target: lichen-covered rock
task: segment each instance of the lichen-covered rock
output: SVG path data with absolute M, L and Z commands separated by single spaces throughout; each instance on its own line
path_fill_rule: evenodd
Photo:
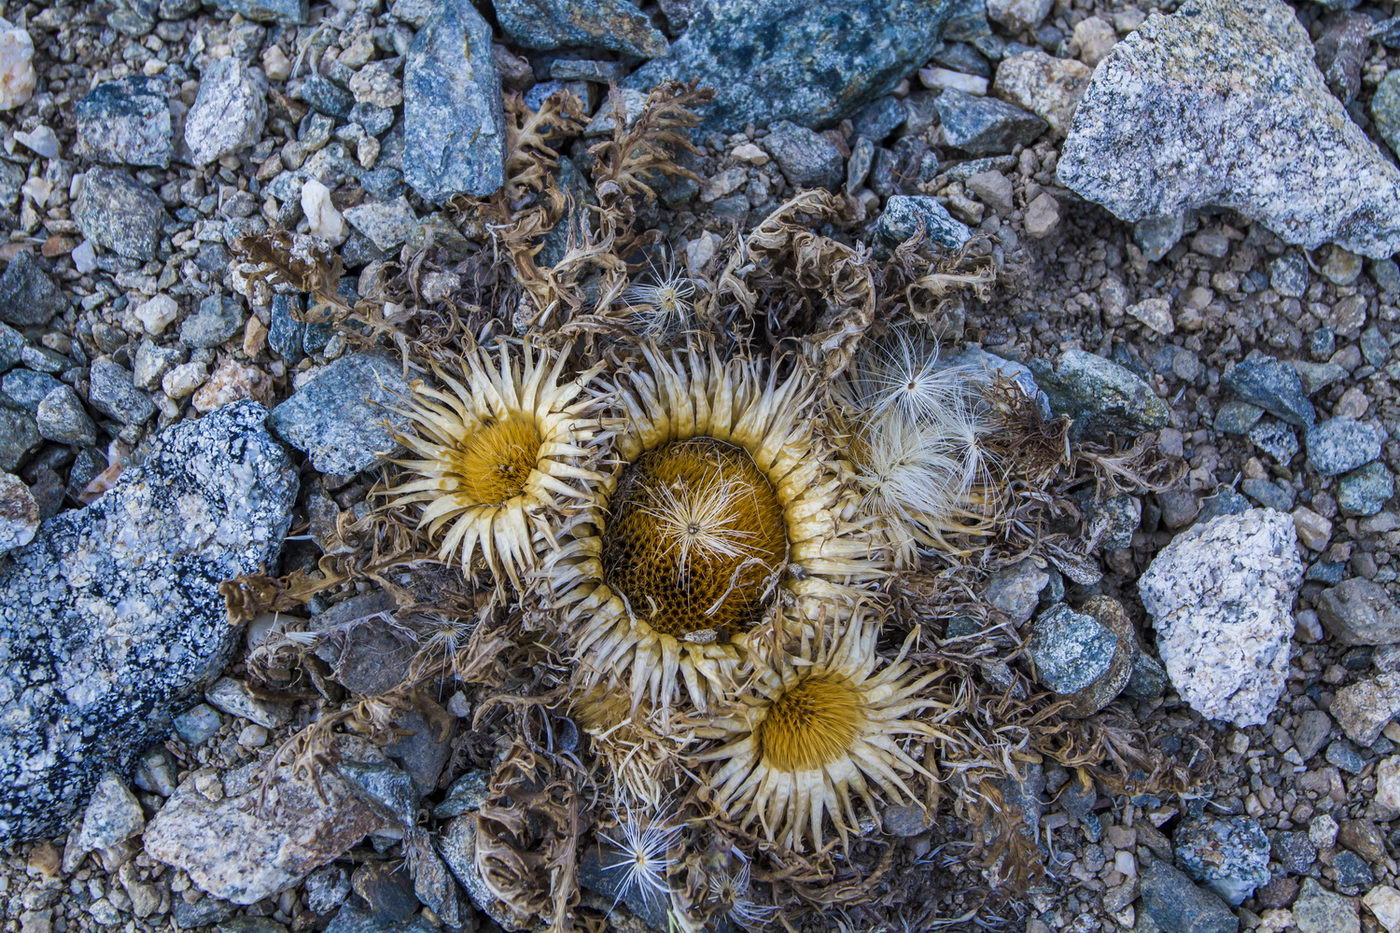
M 1291 515 L 1269 509 L 1254 509 L 1238 515 L 1224 515 L 1192 526 L 1160 551 L 1138 582 L 1140 597 L 1157 630 L 1159 652 L 1173 686 L 1192 708 L 1209 718 L 1226 720 L 1240 727 L 1265 723 L 1284 688 L 1293 630 L 1292 605 L 1304 571 L 1296 551 L 1296 533 Z
M 884 209 L 871 227 L 878 241 L 888 247 L 893 247 L 922 232 L 932 245 L 950 250 L 961 248 L 973 233 L 965 224 L 955 219 L 934 197 L 922 195 L 894 195 L 889 198 Z
M 468 0 L 445 0 L 415 36 L 406 58 L 404 80 L 404 179 L 423 199 L 438 204 L 457 194 L 488 195 L 499 189 L 504 180 L 504 119 L 501 102 L 501 81 L 492 50 L 491 29 Z
M 601 48 L 632 56 L 649 58 L 663 53 L 667 48 L 666 37 L 652 26 L 646 14 L 626 0 L 494 0 L 493 5 L 502 29 L 515 43 L 526 48 L 547 50 L 571 47 Z
M 325 368 L 292 396 L 273 410 L 270 423 L 279 436 L 309 456 L 314 467 L 320 472 L 337 475 L 352 475 L 372 466 L 380 457 L 399 449 L 392 432 L 407 428 L 407 420 L 388 407 L 404 404 L 409 390 L 396 362 L 387 357 L 371 354 L 356 354 L 339 359 Z
M 765 125 L 785 118 L 812 127 L 828 126 L 892 90 L 899 80 L 927 61 L 931 50 L 939 44 L 944 24 L 957 4 L 951 0 L 892 0 L 835 4 L 791 0 L 716 0 L 696 6 L 686 30 L 663 55 L 634 72 L 624 83 L 627 88 L 644 91 L 667 79 L 695 80 L 716 90 L 714 102 L 703 110 L 708 128 L 723 131 L 741 130 L 749 122 Z
M 1102 439 L 1110 434 L 1132 437 L 1146 431 L 1166 427 L 1168 419 L 1168 407 L 1145 381 L 1116 363 L 1079 349 L 1071 349 L 1064 352 L 1054 366 L 1042 361 L 1033 361 L 1031 366 L 1037 385 L 1045 392 L 1054 411 L 1069 415 L 1073 421 L 1072 436 Z
M 1026 652 L 1034 663 L 1038 680 L 1058 695 L 1070 698 L 1075 715 L 1088 715 L 1101 709 L 1114 699 L 1128 683 L 1138 651 L 1135 633 L 1121 605 L 1109 596 L 1092 596 L 1076 612 L 1064 604 L 1057 604 L 1040 615 L 1034 624 Z
M 1170 16 L 1154 14 L 1101 61 L 1078 107 L 1057 170 L 1061 183 L 1127 221 L 1166 217 L 1204 206 L 1231 208 L 1260 223 L 1287 242 L 1314 248 L 1328 241 L 1372 258 L 1386 258 L 1400 250 L 1400 171 L 1350 118 L 1315 64 L 1313 45 L 1290 6 L 1278 0 L 1191 0 Z
M 79 154 L 89 159 L 143 166 L 168 167 L 171 158 L 173 133 L 168 80 L 157 76 L 132 75 L 99 84 L 77 103 L 74 109 Z
M 220 582 L 267 568 L 274 559 L 288 527 L 297 481 L 285 449 L 267 433 L 263 407 L 245 402 L 168 429 L 155 442 L 145 462 L 124 472 L 115 488 L 84 509 L 67 512 L 45 522 L 35 540 L 0 559 L 0 767 L 0 843 L 58 834 L 106 769 L 125 774 L 144 747 L 169 730 L 172 716 L 186 707 L 191 694 L 220 671 L 239 634 L 228 624 Z
M 1257 820 L 1247 817 L 1207 818 L 1186 819 L 1176 830 L 1173 841 L 1178 863 L 1195 879 L 1206 884 L 1231 905 L 1239 905 L 1259 887 L 1269 881 L 1270 842 Z

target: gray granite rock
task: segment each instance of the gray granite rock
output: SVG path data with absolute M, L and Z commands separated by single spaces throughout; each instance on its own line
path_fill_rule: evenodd
M 145 815 L 139 802 L 121 777 L 110 771 L 103 774 L 94 789 L 85 809 L 80 828 L 65 854 L 65 860 L 84 853 L 110 848 L 140 833 L 145 825 Z
M 0 471 L 0 554 L 29 543 L 33 538 L 39 526 L 40 514 L 39 506 L 29 488 L 20 478 L 7 472 Z
M 685 32 L 660 56 L 633 73 L 623 85 L 634 90 L 648 90 L 664 79 L 695 80 L 716 90 L 716 98 L 704 112 L 708 128 L 724 131 L 740 130 L 749 122 L 764 125 L 786 119 L 815 128 L 832 124 L 893 89 L 899 80 L 927 61 L 955 4 L 950 0 L 890 0 L 880 3 L 813 4 L 802 0 L 714 0 L 696 7 Z
M 21 327 L 45 324 L 68 306 L 68 300 L 50 278 L 43 262 L 28 249 L 20 252 L 9 262 L 0 278 L 0 320 Z
M 1177 861 L 1188 875 L 1207 885 L 1229 904 L 1238 906 L 1258 888 L 1269 881 L 1270 842 L 1257 820 L 1249 817 L 1204 817 L 1184 820 L 1172 838 Z
M 239 13 L 248 19 L 296 24 L 308 23 L 310 0 L 214 0 L 214 6 L 232 13 Z
M 1292 907 L 1293 929 L 1301 933 L 1360 933 L 1361 929 L 1358 903 L 1355 899 L 1338 894 L 1324 888 L 1313 878 L 1304 878 L 1300 892 Z
M 438 204 L 457 194 L 487 195 L 496 191 L 504 181 L 504 119 L 502 111 L 500 78 L 493 54 L 490 28 L 468 0 L 444 0 L 426 24 L 416 35 L 406 57 L 404 80 L 404 179 L 423 199 Z
M 155 859 L 185 871 L 199 889 L 236 904 L 251 904 L 298 884 L 308 873 L 340 856 L 368 834 L 393 825 L 371 802 L 362 799 L 341 770 L 355 760 L 384 761 L 368 742 L 341 735 L 335 741 L 334 749 L 346 758 L 334 766 L 317 769 L 315 774 L 296 773 L 287 765 L 271 776 L 273 790 L 262 798 L 257 787 L 240 795 L 212 798 L 200 791 L 200 781 L 217 777 L 209 771 L 197 771 L 186 779 L 147 827 L 144 837 L 145 851 Z
M 1371 116 L 1377 131 L 1385 141 L 1393 153 L 1400 156 L 1400 68 L 1387 73 L 1375 90 L 1370 107 Z
M 180 326 L 180 338 L 183 343 L 193 348 L 210 348 L 217 347 L 241 332 L 244 326 L 244 316 L 240 300 L 229 296 L 211 295 L 201 300 L 197 313 L 185 319 Z
M 407 419 L 390 411 L 386 405 L 401 405 L 407 396 L 408 386 L 401 375 L 398 363 L 382 355 L 356 354 L 334 361 L 273 411 L 269 424 L 284 440 L 306 453 L 317 471 L 335 475 L 353 475 L 375 464 L 382 455 L 391 455 L 398 447 L 390 429 L 406 430 Z
M 170 85 L 167 79 L 157 76 L 133 75 L 99 84 L 77 103 L 74 110 L 77 133 L 77 153 L 85 159 L 139 166 L 168 167 L 173 153 L 173 127 L 169 103 Z
M 127 258 L 144 261 L 154 258 L 160 242 L 161 228 L 168 218 L 160 198 L 151 190 L 124 172 L 100 166 L 89 169 L 83 177 L 83 184 L 74 209 L 74 219 L 85 237 L 97 245 Z
M 787 121 L 777 121 L 763 141 L 763 148 L 770 153 L 789 182 L 796 188 L 821 187 L 833 189 L 839 185 L 844 175 L 844 160 L 839 150 L 828 138 L 807 127 Z
M 1394 475 L 1383 462 L 1374 462 L 1341 476 L 1338 482 L 1337 493 L 1337 503 L 1343 515 L 1353 517 L 1367 517 L 1379 513 L 1395 494 Z
M 258 76 L 238 57 L 230 55 L 214 60 L 204 71 L 200 79 L 198 94 L 186 117 L 184 137 L 192 161 L 199 167 L 253 145 L 260 139 L 267 117 L 265 91 Z
M 1305 435 L 1308 466 L 1322 476 L 1332 476 L 1353 470 L 1379 458 L 1381 454 L 1381 434 L 1374 425 L 1345 417 L 1336 417 L 1318 423 L 1308 429 Z
M 1296 535 L 1291 515 L 1267 509 L 1254 509 L 1238 515 L 1224 515 L 1191 526 L 1157 554 L 1138 582 L 1140 598 L 1156 629 L 1158 650 L 1173 685 L 1191 707 L 1208 718 L 1227 720 L 1241 727 L 1265 723 L 1285 686 L 1293 628 L 1292 605 L 1304 571 L 1296 552 Z
M 1312 425 L 1316 418 L 1314 408 L 1308 399 L 1301 377 L 1296 367 L 1269 357 L 1261 357 L 1236 364 L 1224 373 L 1223 384 L 1243 401 L 1255 405 L 1293 425 L 1305 428 Z
M 1345 734 L 1359 745 L 1370 746 L 1380 735 L 1382 731 L 1400 712 L 1400 672 L 1384 672 L 1378 675 L 1349 684 L 1337 690 L 1329 710 Z
M 197 747 L 210 739 L 222 727 L 222 720 L 217 710 L 204 703 L 199 703 L 173 718 L 173 724 L 176 734 L 192 747 Z
M 1163 933 L 1238 933 L 1239 921 L 1226 904 L 1213 893 L 1196 885 L 1184 874 L 1164 861 L 1153 859 L 1143 866 L 1139 884 L 1143 911 Z
M 125 773 L 148 744 L 169 731 L 172 714 L 186 707 L 190 695 L 222 669 L 240 633 L 228 624 L 220 582 L 271 567 L 288 527 L 297 479 L 286 452 L 267 432 L 263 407 L 242 401 L 162 432 L 143 462 L 124 471 L 115 487 L 88 507 L 49 519 L 33 542 L 10 553 L 0 568 L 0 666 L 10 673 L 0 681 L 0 842 L 58 834 L 105 770 Z
M 1400 171 L 1350 118 L 1314 62 L 1314 44 L 1283 0 L 1190 0 L 1172 15 L 1155 14 L 1117 45 L 1098 66 L 1078 108 L 1056 172 L 1061 183 L 1127 221 L 1170 216 L 1204 206 L 1231 208 L 1268 228 L 1287 242 L 1313 248 L 1330 241 L 1368 257 L 1385 258 L 1400 250 Z
M 887 200 L 884 208 L 872 226 L 872 231 L 878 242 L 891 249 L 923 231 L 932 245 L 951 250 L 960 249 L 973 234 L 966 225 L 952 217 L 934 197 L 921 195 L 894 195 Z
M 1030 145 L 1047 127 L 1046 121 L 1015 105 L 993 98 L 978 96 L 954 89 L 946 89 L 939 95 L 934 104 L 939 116 L 944 138 L 948 145 L 973 155 L 993 155 L 1011 152 L 1018 145 Z
M 1400 643 L 1400 609 L 1382 584 L 1363 578 L 1352 578 L 1324 591 L 1316 603 L 1318 617 L 1333 638 L 1343 645 L 1386 645 Z
M 1031 368 L 1037 383 L 1049 398 L 1052 410 L 1068 415 L 1074 422 L 1072 433 L 1075 437 L 1104 439 L 1110 434 L 1133 437 L 1144 432 L 1166 427 L 1168 419 L 1168 407 L 1147 383 L 1120 365 L 1083 350 L 1073 349 L 1064 352 L 1054 367 L 1043 361 L 1032 361 Z
M 149 397 L 134 386 L 132 372 L 107 358 L 101 358 L 94 361 L 90 369 L 89 401 L 98 411 L 124 424 L 135 424 L 144 422 L 155 413 L 155 406 Z
M 515 44 L 532 49 L 548 50 L 571 47 L 600 48 L 642 58 L 651 58 L 663 53 L 667 47 L 666 37 L 652 26 L 648 17 L 634 5 L 624 0 L 492 0 L 501 29 Z
M 8 399 L 31 413 L 35 413 L 41 400 L 53 389 L 63 384 L 49 374 L 22 368 L 17 368 L 6 374 L 0 381 L 0 390 Z
M 45 439 L 61 443 L 82 446 L 90 446 L 96 443 L 97 435 L 96 426 L 86 411 L 75 391 L 67 385 L 59 385 L 46 394 L 37 406 L 35 415 L 37 431 Z
M 5 371 L 20 363 L 26 354 L 28 345 L 24 337 L 20 332 L 5 324 L 0 323 L 0 372 Z
M 389 250 L 402 244 L 408 239 L 417 223 L 416 215 L 404 196 L 391 201 L 367 201 L 348 209 L 343 213 L 346 219 L 356 230 L 365 235 L 379 250 Z

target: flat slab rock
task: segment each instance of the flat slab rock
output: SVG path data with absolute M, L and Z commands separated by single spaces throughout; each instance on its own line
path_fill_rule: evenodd
M 271 777 L 265 797 L 259 780 L 244 794 L 211 800 L 197 786 L 214 776 L 211 772 L 196 772 L 184 780 L 146 829 L 143 839 L 146 852 L 153 858 L 186 871 L 197 887 L 219 898 L 241 905 L 251 904 L 293 886 L 317 868 L 334 860 L 370 833 L 395 826 L 331 767 L 315 769 L 316 786 L 309 777 L 294 777 L 290 765 Z M 340 736 L 333 754 L 382 761 L 384 757 L 362 740 Z
M 1175 15 L 1155 14 L 1114 48 L 1098 66 L 1076 112 L 1057 170 L 1060 182 L 1128 222 L 1168 217 L 1202 206 L 1229 207 L 1269 228 L 1286 242 L 1314 248 L 1328 241 L 1373 258 L 1385 258 L 1400 250 L 1400 171 L 1349 117 L 1314 61 L 1314 46 L 1290 7 L 1279 0 L 1188 0 Z
M 113 489 L 85 509 L 67 511 L 45 522 L 32 542 L 0 558 L 0 767 L 0 843 L 56 835 L 82 804 L 105 770 L 128 774 L 138 754 L 169 731 L 172 717 L 202 685 L 222 670 L 239 632 L 228 624 L 220 582 L 267 566 L 276 557 L 289 524 L 298 482 L 287 452 L 265 429 L 266 410 L 253 402 L 239 402 L 161 433 L 144 463 L 125 471 Z
M 1173 686 L 1192 708 L 1208 718 L 1226 720 L 1240 727 L 1265 723 L 1285 686 L 1293 630 L 1292 607 L 1304 570 L 1297 554 L 1295 525 L 1289 514 L 1269 509 L 1253 509 L 1238 515 L 1223 515 L 1188 528 L 1159 553 L 1139 580 L 1139 594 L 1157 632 L 1159 653 Z

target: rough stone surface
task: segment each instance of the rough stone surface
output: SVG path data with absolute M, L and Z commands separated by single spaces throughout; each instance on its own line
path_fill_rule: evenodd
M 1187 529 L 1159 552 L 1139 581 L 1139 593 L 1156 629 L 1160 656 L 1178 693 L 1197 711 L 1210 718 L 1227 720 L 1240 727 L 1265 723 L 1284 688 L 1293 629 L 1292 605 L 1304 569 L 1296 554 L 1294 523 L 1289 515 L 1268 509 L 1253 509 L 1240 515 L 1223 515 Z
M 1006 59 L 998 66 L 992 92 L 998 97 L 1030 112 L 1045 121 L 1056 136 L 1063 135 L 1068 131 L 1077 106 L 1090 80 L 1092 70 L 1081 62 L 1054 57 L 1041 50 L 1030 50 Z
M 1293 425 L 1305 428 L 1314 424 L 1316 416 L 1297 368 L 1269 357 L 1262 357 L 1240 362 L 1225 372 L 1222 383 L 1243 401 L 1255 405 Z
M 899 80 L 927 61 L 955 4 L 950 0 L 891 0 L 881 3 L 820 4 L 797 0 L 715 0 L 696 6 L 687 29 L 664 54 L 635 71 L 623 84 L 633 90 L 648 90 L 664 79 L 696 80 L 717 90 L 715 100 L 703 111 L 709 128 L 722 131 L 740 130 L 749 122 L 765 125 L 785 118 L 812 127 L 824 127 L 858 111 L 864 104 L 891 91 Z
M 828 138 L 806 127 L 787 121 L 779 121 L 773 125 L 762 145 L 772 156 L 790 183 L 797 188 L 814 187 L 836 188 L 844 174 L 844 160 L 840 151 Z
M 59 385 L 51 390 L 40 400 L 35 413 L 36 427 L 43 438 L 60 443 L 86 446 L 94 444 L 97 438 L 96 426 L 84 408 L 80 399 L 72 388 L 66 385 Z
M 1057 168 L 1061 183 L 1127 221 L 1165 217 L 1206 206 L 1231 208 L 1269 228 L 1286 242 L 1316 248 L 1327 241 L 1372 258 L 1386 258 L 1400 250 L 1400 171 L 1352 121 L 1315 64 L 1313 44 L 1288 5 L 1279 0 L 1191 0 L 1170 16 L 1154 14 L 1101 61 L 1079 106 Z
M 1344 475 L 1338 480 L 1337 503 L 1343 515 L 1354 517 L 1367 517 L 1379 513 L 1394 495 L 1395 489 L 1394 477 L 1389 468 L 1382 462 L 1374 462 Z
M 1293 919 L 1297 933 L 1359 933 L 1361 928 L 1358 907 L 1355 900 L 1335 893 L 1324 888 L 1313 878 L 1304 878 L 1299 895 L 1292 908 Z
M 954 89 L 946 89 L 934 101 L 945 141 L 951 146 L 973 155 L 993 155 L 1011 152 L 1018 145 L 1030 145 L 1048 126 L 1041 118 L 1015 105 L 996 99 L 978 96 Z
M 32 450 L 40 444 L 41 438 L 34 418 L 24 411 L 0 404 L 0 470 L 11 471 L 16 470 Z
M 1306 431 L 1305 438 L 1308 465 L 1322 476 L 1332 476 L 1355 469 L 1379 458 L 1381 454 L 1381 435 L 1375 426 L 1344 417 L 1336 417 L 1318 423 Z
M 424 200 L 439 203 L 457 194 L 487 195 L 497 190 L 504 181 L 504 119 L 501 106 L 501 81 L 492 50 L 491 29 L 468 0 L 445 0 L 423 28 L 417 32 L 406 58 L 404 80 L 404 178 Z
M 1224 902 L 1211 892 L 1195 885 L 1187 876 L 1166 862 L 1154 859 L 1144 867 L 1139 883 L 1143 910 L 1164 933 L 1238 933 L 1239 921 Z
M 934 197 L 921 195 L 895 195 L 888 198 L 884 209 L 876 220 L 872 229 L 876 238 L 887 247 L 894 247 L 922 231 L 934 246 L 946 249 L 958 249 L 971 237 L 972 232 L 965 224 L 955 219 Z
M 1072 349 L 1064 352 L 1054 367 L 1042 361 L 1033 361 L 1031 365 L 1037 384 L 1046 394 L 1054 411 L 1069 415 L 1074 422 L 1072 433 L 1078 437 L 1104 439 L 1109 434 L 1132 436 L 1167 426 L 1168 408 L 1148 384 L 1122 366 L 1083 350 Z
M 243 402 L 160 434 L 143 464 L 126 469 L 113 489 L 85 509 L 63 513 L 47 522 L 33 543 L 11 552 L 0 571 L 0 666 L 10 672 L 0 683 L 0 841 L 55 835 L 105 771 L 125 772 L 148 744 L 169 731 L 172 714 L 183 709 L 192 693 L 222 668 L 239 633 L 228 624 L 220 582 L 265 568 L 277 553 L 289 523 L 297 482 L 286 451 L 266 431 L 262 406 Z
M 133 373 L 107 358 L 94 361 L 90 369 L 90 384 L 89 399 L 94 408 L 124 424 L 140 424 L 154 414 L 155 407 L 149 396 L 134 387 Z
M 265 808 L 259 808 L 259 789 L 211 801 L 199 788 L 201 771 L 187 778 L 148 826 L 144 836 L 145 851 L 154 858 L 185 871 L 200 889 L 235 904 L 250 904 L 289 888 L 314 870 L 340 856 L 369 833 L 386 826 L 386 819 L 341 773 L 344 761 L 331 768 L 316 769 L 314 785 L 310 775 L 295 776 L 289 766 L 278 770 Z M 335 748 L 342 754 L 358 759 L 383 761 L 381 756 L 364 742 L 341 737 Z
M 196 165 L 204 165 L 255 144 L 261 137 L 267 116 L 265 93 L 257 77 L 241 59 L 231 55 L 216 60 L 207 67 L 201 77 L 197 97 L 186 118 L 184 136 L 191 158 Z
M 665 36 L 652 26 L 647 16 L 634 5 L 623 0 L 495 0 L 493 6 L 502 29 L 515 43 L 526 48 L 547 50 L 571 47 L 603 48 L 627 55 L 648 58 L 662 54 L 668 48 Z
M 69 847 L 79 853 L 109 848 L 140 833 L 145 825 L 145 817 L 139 802 L 120 777 L 110 771 L 102 775 L 85 809 L 80 830 Z
M 308 21 L 310 0 L 214 0 L 214 5 L 230 12 L 240 13 L 245 17 L 253 20 L 303 24 Z
M 133 75 L 99 84 L 77 103 L 74 110 L 77 132 L 77 152 L 86 159 L 140 166 L 168 167 L 173 151 L 172 119 L 168 100 L 170 83 L 164 78 Z
M 0 17 L 0 110 L 12 110 L 25 104 L 32 97 L 37 81 L 37 74 L 33 65 L 34 45 L 28 32 Z
M 1329 710 L 1346 735 L 1359 745 L 1370 746 L 1380 736 L 1381 732 L 1400 711 L 1400 673 L 1386 672 L 1374 677 L 1350 684 L 1337 690 Z
M 1247 817 L 1201 818 L 1184 821 L 1176 830 L 1173 839 L 1177 860 L 1188 875 L 1206 884 L 1231 905 L 1238 906 L 1259 887 L 1269 881 L 1270 842 L 1257 820 Z
M 33 538 L 39 526 L 39 507 L 28 486 L 18 476 L 0 470 L 0 554 L 29 543 Z
M 31 252 L 26 250 L 19 253 L 9 262 L 0 278 L 0 320 L 20 327 L 44 324 L 67 307 L 68 300 L 50 278 L 43 263 Z
M 1035 622 L 1027 648 L 1040 682 L 1056 693 L 1072 698 L 1075 714 L 1088 715 L 1101 709 L 1115 698 L 1129 681 L 1137 652 L 1136 639 L 1129 621 L 1120 604 L 1108 597 L 1094 596 L 1085 601 L 1078 613 L 1061 603 L 1045 611 Z
M 393 201 L 368 201 L 346 210 L 344 215 L 351 225 L 370 240 L 379 250 L 388 250 L 400 245 L 407 240 L 418 223 L 415 213 L 405 197 L 401 197 Z
M 1345 645 L 1382 645 L 1400 643 L 1400 609 L 1383 586 L 1371 580 L 1353 577 L 1325 591 L 1317 601 L 1317 615 L 1334 639 Z
M 95 244 L 127 258 L 145 261 L 154 258 L 160 241 L 161 229 L 167 218 L 163 204 L 156 194 L 124 172 L 104 167 L 94 167 L 84 175 L 82 189 L 75 206 L 74 218 L 84 235 Z
M 353 475 L 373 465 L 382 456 L 398 449 L 389 425 L 400 431 L 407 427 L 406 419 L 388 410 L 387 405 L 402 404 L 408 390 L 397 363 L 385 356 L 358 353 L 333 362 L 273 411 L 270 423 L 279 436 L 308 455 L 317 471 L 337 475 Z

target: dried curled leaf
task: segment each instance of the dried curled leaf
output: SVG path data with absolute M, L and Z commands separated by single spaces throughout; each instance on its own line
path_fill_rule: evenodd
M 488 798 L 477 814 L 476 865 L 488 889 L 525 923 L 533 923 L 536 918 L 546 918 L 552 931 L 570 930 L 569 913 L 579 900 L 576 859 L 580 822 L 578 796 L 573 777 L 562 774 L 552 760 L 531 750 L 522 739 L 517 739 L 492 775 L 488 788 Z
M 322 575 L 316 576 L 305 570 L 298 569 L 283 577 L 273 577 L 262 573 L 246 574 L 221 583 L 218 590 L 224 598 L 230 622 L 235 625 L 244 623 L 262 614 L 270 612 L 287 612 L 302 608 L 314 595 L 341 583 L 350 576 L 322 566 Z
M 317 237 L 275 229 L 264 233 L 243 235 L 233 242 L 235 286 L 251 300 L 261 304 L 270 299 L 269 291 L 291 289 L 311 295 L 315 301 L 302 318 L 309 323 L 325 320 L 328 307 L 348 312 L 349 307 L 338 293 L 339 281 L 345 270 L 340 257 L 327 242 Z
M 628 123 L 622 93 L 614 88 L 610 98 L 614 126 L 612 138 L 593 146 L 589 151 L 596 159 L 593 176 L 598 197 L 605 205 L 625 196 L 657 197 L 653 187 L 658 173 L 701 181 L 696 174 L 674 162 L 680 151 L 697 152 L 686 130 L 699 124 L 700 118 L 694 110 L 714 97 L 712 89 L 697 87 L 697 82 L 666 81 L 655 87 L 648 95 L 636 119 Z

